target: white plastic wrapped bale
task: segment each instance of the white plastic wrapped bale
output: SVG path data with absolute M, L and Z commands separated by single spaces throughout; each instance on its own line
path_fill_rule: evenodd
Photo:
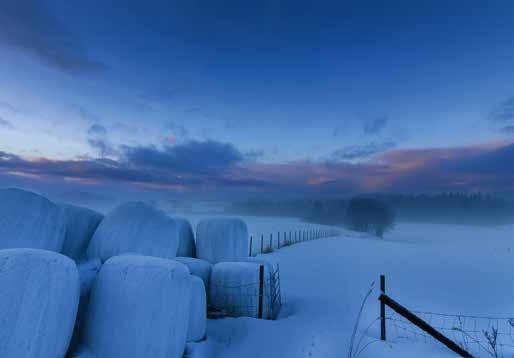
M 202 279 L 206 288 L 209 286 L 212 269 L 212 264 L 204 260 L 195 258 L 187 257 L 177 257 L 173 259 L 187 266 L 191 274 L 196 276 Z
M 64 214 L 60 207 L 41 196 L 30 192 L 16 189 L 5 189 L 0 191 L 0 249 L 11 248 L 31 248 L 42 249 L 60 252 L 63 246 L 66 231 Z
M 151 256 L 167 258 L 175 258 L 179 244 L 178 231 L 178 225 L 162 211 L 142 202 L 130 202 L 116 208 L 103 219 L 90 242 L 87 252 L 88 258 L 100 258 L 103 262 L 112 257 L 123 253 L 130 252 Z
M 187 337 L 190 305 L 191 301 L 191 276 L 186 266 L 173 260 L 137 255 L 124 255 L 111 258 L 103 265 L 92 290 L 83 335 L 82 343 L 95 357 L 124 358 L 141 358 L 145 357 L 162 358 L 177 358 L 182 357 Z
M 211 308 L 217 311 L 222 315 L 239 317 L 244 316 L 257 318 L 259 310 L 260 266 L 260 264 L 251 262 L 224 262 L 214 265 L 211 277 L 211 281 L 209 291 L 209 304 Z M 271 311 L 269 294 L 271 289 L 269 280 L 264 279 L 263 286 L 263 318 L 270 318 Z M 269 278 L 269 272 L 264 264 L 264 276 Z
M 36 249 L 7 249 L 0 251 L 0 318 L 1 322 L 0 335 L 0 357 L 45 358 L 64 358 L 71 338 L 79 300 L 79 278 L 75 263 L 70 259 L 60 254 L 48 251 Z
M 174 221 L 178 224 L 179 245 L 177 251 L 177 256 L 190 257 L 194 257 L 196 252 L 194 237 L 192 227 L 190 223 L 187 219 L 181 218 L 174 218 Z
M 62 207 L 66 220 L 66 233 L 62 253 L 70 257 L 76 261 L 82 259 L 86 256 L 86 251 L 89 243 L 95 231 L 103 218 L 103 215 L 89 209 L 70 205 L 65 205 Z
M 236 261 L 244 261 L 248 256 L 248 252 L 249 244 L 247 227 L 244 221 L 234 218 L 218 218 L 203 220 L 197 224 L 196 247 L 196 257 L 203 259 L 215 264 L 219 262 Z
M 188 332 L 188 341 L 198 342 L 204 339 L 206 334 L 207 314 L 206 292 L 203 281 L 198 277 L 192 275 L 192 296 L 190 310 Z

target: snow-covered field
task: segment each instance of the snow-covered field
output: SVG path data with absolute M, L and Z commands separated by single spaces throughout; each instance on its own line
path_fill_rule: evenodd
M 443 313 L 507 317 L 514 316 L 514 259 L 513 254 L 514 226 L 482 227 L 424 224 L 400 224 L 382 240 L 367 235 L 344 231 L 341 236 L 303 243 L 281 249 L 265 256 L 279 261 L 281 269 L 283 304 L 281 315 L 277 321 L 263 321 L 247 318 L 212 320 L 208 322 L 207 340 L 189 346 L 190 357 L 346 357 L 353 328 L 360 304 L 372 281 L 378 286 L 379 274 L 386 274 L 387 293 L 410 309 Z M 359 357 L 453 357 L 453 353 L 431 341 L 427 343 L 397 340 L 387 343 L 376 342 L 368 347 Z M 277 231 L 277 225 L 283 230 L 304 224 L 294 219 L 245 218 L 251 230 L 266 232 Z M 360 326 L 362 331 L 379 316 L 378 290 L 375 289 L 366 306 Z M 363 342 L 376 340 L 379 336 L 379 324 L 375 322 Z

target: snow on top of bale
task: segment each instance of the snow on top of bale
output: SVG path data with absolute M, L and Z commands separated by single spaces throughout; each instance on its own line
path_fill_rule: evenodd
M 167 258 L 175 258 L 179 246 L 178 225 L 161 210 L 141 202 L 130 202 L 117 207 L 106 215 L 98 227 L 87 249 L 87 257 L 92 258 L 99 257 L 103 262 L 113 256 L 128 252 L 132 252 L 144 255 Z
M 63 246 L 66 228 L 64 215 L 62 211 L 58 206 L 42 196 L 27 191 L 16 189 L 4 189 L 0 191 L 0 248 L 30 248 L 43 249 L 60 252 Z
M 62 253 L 76 260 L 83 259 L 86 255 L 86 251 L 89 243 L 95 231 L 103 218 L 103 215 L 92 210 L 86 208 L 70 205 L 65 205 L 62 207 L 66 220 L 66 233 Z
M 193 276 L 192 279 L 192 296 L 190 310 L 188 330 L 188 336 L 187 340 L 197 342 L 203 340 L 206 334 L 207 314 L 207 310 L 206 293 L 204 283 L 199 277 Z
M 177 257 L 173 260 L 180 262 L 188 267 L 191 274 L 201 278 L 204 283 L 205 287 L 208 287 L 210 280 L 212 269 L 212 264 L 204 260 L 195 258 L 187 257 Z
M 111 258 L 103 265 L 91 293 L 82 343 L 97 357 L 124 358 L 140 358 L 144 357 L 161 358 L 181 358 L 186 342 L 191 300 L 191 276 L 187 268 L 183 264 L 167 259 L 137 255 L 124 255 Z
M 193 231 L 192 227 L 190 223 L 187 219 L 181 218 L 172 218 L 178 225 L 179 245 L 177 251 L 177 256 L 190 257 L 194 257 L 196 251 Z
M 72 260 L 58 253 L 36 249 L 7 249 L 0 251 L 0 315 L 2 323 L 0 330 L 0 357 L 49 358 L 61 357 L 65 356 L 74 326 L 79 300 L 79 279 L 76 266 Z
M 209 302 L 211 307 L 226 314 L 237 317 L 241 316 L 254 317 L 258 317 L 260 276 L 260 264 L 252 262 L 224 262 L 214 265 L 209 289 Z M 270 280 L 265 279 L 263 285 L 264 292 L 263 307 L 263 318 L 267 318 L 271 315 L 270 302 Z M 269 277 L 269 273 L 265 264 L 264 273 L 266 277 Z
M 214 264 L 219 262 L 232 261 L 242 261 L 248 257 L 248 250 L 249 244 L 247 227 L 245 222 L 240 219 L 234 218 L 216 218 L 212 219 L 206 219 L 199 222 L 197 226 L 196 245 L 196 257 L 209 261 Z

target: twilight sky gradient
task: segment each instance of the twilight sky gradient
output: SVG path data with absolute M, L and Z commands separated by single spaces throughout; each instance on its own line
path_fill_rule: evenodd
M 514 191 L 514 2 L 510 0 L 393 1 L 280 1 L 208 0 L 134 1 L 2 0 L 0 4 L 0 186 L 23 186 L 41 191 L 106 196 L 118 193 L 216 197 L 267 196 L 343 196 L 359 192 Z

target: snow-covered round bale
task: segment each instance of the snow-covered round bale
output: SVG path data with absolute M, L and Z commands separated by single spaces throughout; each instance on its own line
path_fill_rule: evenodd
M 123 253 L 130 252 L 151 256 L 167 258 L 175 258 L 179 244 L 178 225 L 161 210 L 141 202 L 130 202 L 117 207 L 102 220 L 90 242 L 87 252 L 88 258 L 100 258 L 103 262 L 112 257 Z
M 103 215 L 94 211 L 89 209 L 71 205 L 65 205 L 62 207 L 66 220 L 66 233 L 62 253 L 70 257 L 76 261 L 82 259 L 86 256 L 86 251 L 89 243 L 95 231 L 103 218 Z
M 209 303 L 210 307 L 227 315 L 239 317 L 241 316 L 254 317 L 258 317 L 259 303 L 259 280 L 260 264 L 251 262 L 224 262 L 214 265 L 211 277 L 211 281 L 209 291 Z M 270 281 L 265 279 L 263 285 L 263 318 L 269 318 L 271 314 L 270 303 L 270 291 L 271 293 Z M 265 264 L 264 266 L 264 273 L 265 277 L 269 277 L 269 273 Z
M 177 256 L 190 257 L 195 257 L 196 250 L 193 231 L 192 227 L 190 223 L 187 219 L 181 218 L 174 218 L 174 220 L 178 225 L 179 245 L 177 251 Z
M 64 214 L 60 207 L 41 196 L 30 192 L 17 189 L 5 189 L 0 191 L 0 249 L 11 248 L 31 248 L 42 249 L 60 252 L 63 246 L 66 228 Z
M 249 244 L 247 227 L 245 222 L 240 219 L 234 218 L 216 218 L 203 220 L 197 225 L 196 246 L 196 256 L 215 264 L 219 262 L 234 261 L 244 261 L 248 256 L 248 250 Z
M 206 288 L 209 286 L 212 269 L 212 264 L 204 260 L 195 258 L 187 257 L 177 257 L 173 259 L 187 266 L 191 274 L 196 276 L 202 279 Z
M 192 296 L 190 310 L 188 330 L 188 341 L 198 342 L 204 339 L 206 334 L 207 314 L 207 307 L 205 286 L 202 280 L 198 277 L 192 275 Z
M 103 265 L 92 290 L 83 335 L 82 343 L 95 357 L 124 358 L 178 358 L 182 356 L 186 344 L 191 298 L 191 276 L 186 266 L 180 263 L 167 259 L 138 255 L 124 255 L 111 258 Z
M 0 357 L 49 358 L 64 358 L 70 341 L 76 316 L 79 299 L 79 278 L 75 263 L 70 259 L 58 253 L 36 249 L 7 249 L 0 252 Z

